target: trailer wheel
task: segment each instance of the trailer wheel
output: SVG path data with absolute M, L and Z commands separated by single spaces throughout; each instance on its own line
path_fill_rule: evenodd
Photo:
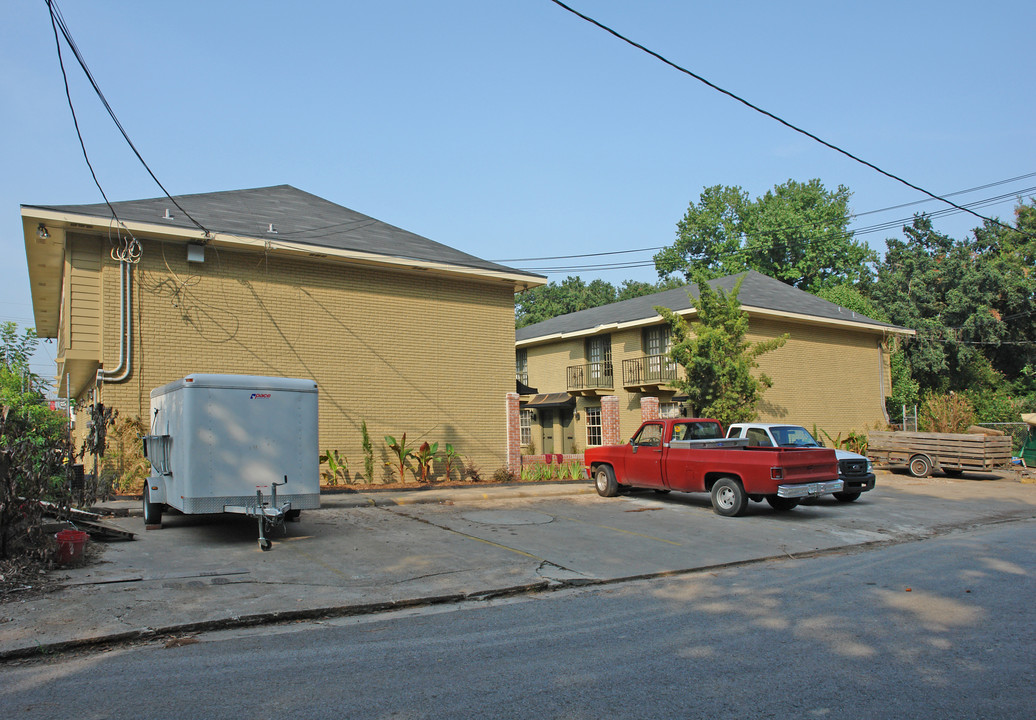
M 143 499 L 142 499 L 144 523 L 147 526 L 161 525 L 163 504 L 151 502 L 149 486 L 145 483 L 143 491 Z
M 603 497 L 615 497 L 618 493 L 618 485 L 613 471 L 611 467 L 607 465 L 600 465 L 595 472 L 595 484 L 598 494 Z
M 722 477 L 716 481 L 711 490 L 711 499 L 714 512 L 722 516 L 732 517 L 743 515 L 748 503 L 748 498 L 740 482 L 734 478 L 728 477 Z
M 927 477 L 932 472 L 932 462 L 927 456 L 918 454 L 911 457 L 909 464 L 909 471 L 912 476 L 919 478 Z
M 296 509 L 290 510 L 285 514 L 285 520 L 291 522 L 297 522 L 300 520 L 301 510 Z
M 272 546 L 272 542 L 268 539 L 264 537 L 265 538 L 260 538 L 258 542 L 259 546 L 262 551 L 266 551 L 270 550 Z
M 860 497 L 861 492 L 837 492 L 833 495 L 838 501 L 847 503 L 852 502 L 856 500 Z
M 793 509 L 798 506 L 800 502 L 800 498 L 786 498 L 775 495 L 769 495 L 765 497 L 767 502 L 775 511 L 784 512 Z

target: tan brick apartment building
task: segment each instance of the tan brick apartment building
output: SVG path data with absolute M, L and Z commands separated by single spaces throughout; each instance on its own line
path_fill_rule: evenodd
M 254 189 L 164 198 L 113 203 L 120 225 L 106 204 L 65 206 L 21 206 L 37 334 L 57 341 L 57 375 L 60 395 L 73 397 L 82 408 L 98 397 L 125 416 L 147 417 L 151 389 L 196 371 L 311 378 L 319 385 L 320 449 L 337 449 L 347 456 L 352 474 L 363 471 L 360 422 L 366 421 L 375 450 L 376 480 L 382 480 L 387 455 L 382 436 L 407 434 L 408 442 L 448 442 L 490 473 L 507 462 L 506 395 L 513 392 L 514 291 L 544 283 L 544 278 L 488 262 L 285 185 Z
M 697 286 L 689 286 L 569 314 L 522 328 L 516 331 L 516 368 L 519 380 L 536 390 L 521 396 L 522 444 L 538 453 L 566 453 L 582 451 L 586 446 L 628 439 L 646 416 L 694 413 L 667 381 L 674 379 L 678 370 L 666 356 L 669 348 L 668 328 L 654 308 L 661 305 L 692 319 L 696 312 L 688 299 L 688 290 L 697 296 Z M 872 320 L 751 270 L 746 274 L 738 298 L 749 315 L 749 340 L 754 342 L 790 333 L 786 346 L 758 358 L 760 369 L 774 379 L 774 386 L 764 394 L 759 411 L 761 421 L 786 421 L 812 428 L 813 424 L 834 436 L 885 424 L 885 401 L 891 385 L 888 349 L 890 337 L 913 335 L 913 331 Z M 731 292 L 739 275 L 714 280 L 709 284 Z

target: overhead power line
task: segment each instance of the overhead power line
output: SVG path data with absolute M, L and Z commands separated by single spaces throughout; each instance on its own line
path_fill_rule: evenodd
M 550 0 L 556 5 L 610 34 L 628 44 L 652 56 L 680 72 L 733 99 L 751 109 L 772 119 L 788 128 L 809 138 L 885 176 L 959 210 L 970 214 L 984 221 L 996 224 L 1008 229 L 1013 229 L 992 218 L 987 217 L 955 203 L 943 196 L 935 194 L 845 150 L 790 122 L 713 83 L 702 76 L 669 60 L 658 53 L 636 42 L 594 19 L 572 8 L 559 0 Z
M 59 7 L 54 0 L 45 0 L 48 7 L 56 41 L 58 57 L 68 102 L 85 159 L 95 182 L 113 216 L 118 222 L 118 217 L 101 186 L 88 156 L 76 116 L 69 89 L 68 80 L 62 57 L 60 40 L 58 34 L 59 30 L 109 115 L 133 152 L 151 177 L 166 196 L 193 224 L 208 235 L 209 231 L 186 211 L 166 189 L 148 165 L 132 141 L 111 107 L 87 65 L 80 51 L 66 25 Z

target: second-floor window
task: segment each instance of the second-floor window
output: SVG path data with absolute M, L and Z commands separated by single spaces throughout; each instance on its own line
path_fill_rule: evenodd
M 588 339 L 586 349 L 589 368 L 589 374 L 592 379 L 598 380 L 603 377 L 611 375 L 611 340 L 610 335 L 595 336 Z
M 518 349 L 516 352 L 516 380 L 528 386 L 528 356 L 527 349 Z
M 649 379 L 654 380 L 662 379 L 662 371 L 669 368 L 670 362 L 666 356 L 671 348 L 671 336 L 670 329 L 666 324 L 645 329 L 644 334 L 644 350 L 647 357 L 647 374 Z

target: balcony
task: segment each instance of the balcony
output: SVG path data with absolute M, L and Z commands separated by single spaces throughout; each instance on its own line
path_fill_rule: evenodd
M 611 361 L 597 362 L 574 366 L 568 366 L 567 371 L 567 388 L 570 393 L 585 395 L 593 395 L 606 394 L 598 391 L 610 391 L 614 388 L 613 367 Z
M 647 391 L 667 385 L 677 378 L 677 366 L 668 355 L 651 355 L 640 358 L 623 360 L 623 388 L 634 390 Z

